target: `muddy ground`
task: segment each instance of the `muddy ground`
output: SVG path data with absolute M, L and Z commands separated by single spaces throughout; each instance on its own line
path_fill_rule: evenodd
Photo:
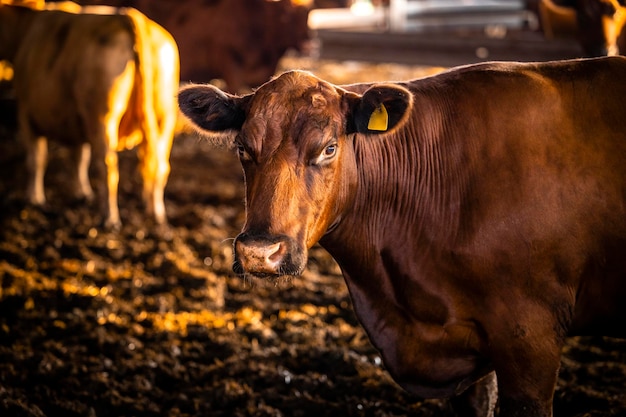
M 170 229 L 159 229 L 143 215 L 139 197 L 141 186 L 136 170 L 136 154 L 131 151 L 121 154 L 120 205 L 124 226 L 118 233 L 102 231 L 92 208 L 71 202 L 65 193 L 69 176 L 67 150 L 53 146 L 46 182 L 49 203 L 43 210 L 25 206 L 22 201 L 24 180 L 23 151 L 12 137 L 5 134 L 0 143 L 0 416 L 128 417 L 132 416 L 452 416 L 445 402 L 409 395 L 392 382 L 357 321 L 346 288 L 336 265 L 320 247 L 313 249 L 308 271 L 301 277 L 272 282 L 243 280 L 231 274 L 231 243 L 243 221 L 243 186 L 239 165 L 230 151 L 218 148 L 189 134 L 178 137 L 173 145 L 171 177 L 165 194 Z M 556 417 L 626 416 L 626 341 L 607 338 L 573 338 L 566 343 L 555 399 Z M 332 81 L 343 82 L 370 79 L 398 79 L 424 75 L 436 69 L 362 64 L 285 60 L 282 67 L 307 67 Z

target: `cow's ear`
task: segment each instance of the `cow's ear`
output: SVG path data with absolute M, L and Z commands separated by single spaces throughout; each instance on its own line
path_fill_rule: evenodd
M 230 130 L 239 130 L 245 120 L 246 110 L 247 104 L 249 100 L 249 96 L 244 96 L 240 97 L 226 93 L 211 85 L 207 84 L 200 84 L 196 85 L 192 84 L 181 88 L 178 95 L 178 101 L 181 112 L 196 126 L 203 130 L 210 132 L 222 132 Z
M 391 132 L 402 126 L 408 119 L 412 106 L 412 95 L 407 89 L 401 86 L 392 84 L 379 84 L 373 86 L 360 95 L 353 93 L 347 93 L 344 97 L 347 103 L 347 129 L 348 133 L 378 133 Z

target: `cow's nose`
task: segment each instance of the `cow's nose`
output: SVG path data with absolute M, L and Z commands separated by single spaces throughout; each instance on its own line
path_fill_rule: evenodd
M 286 246 L 284 242 L 271 243 L 256 241 L 247 241 L 237 240 L 235 244 L 235 249 L 236 255 L 244 271 L 248 273 L 259 274 L 266 274 L 277 275 L 286 252 Z
M 299 275 L 302 271 L 306 262 L 306 256 L 291 239 L 284 237 L 263 237 L 253 236 L 246 234 L 242 234 L 236 238 L 234 243 L 235 259 L 233 266 L 234 272 L 241 274 L 250 274 L 259 276 L 294 275 Z

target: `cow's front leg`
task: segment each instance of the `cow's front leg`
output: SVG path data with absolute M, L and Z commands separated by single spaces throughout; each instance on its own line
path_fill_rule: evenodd
M 48 153 L 47 139 L 44 137 L 39 137 L 34 140 L 30 138 L 26 138 L 27 164 L 27 169 L 28 173 L 27 177 L 27 197 L 30 203 L 39 206 L 45 205 L 46 200 L 44 186 L 44 177 L 47 163 Z
M 450 403 L 457 416 L 468 417 L 493 417 L 498 397 L 497 381 L 495 372 L 491 372 L 459 395 L 450 399 Z
M 501 331 L 493 342 L 492 362 L 497 375 L 499 399 L 499 417 L 551 417 L 554 392 L 557 380 L 562 342 L 562 338 L 557 333 L 555 324 L 548 315 L 537 314 L 533 320 L 522 322 L 513 323 L 509 331 Z M 533 306 L 529 305 L 527 310 L 531 310 Z

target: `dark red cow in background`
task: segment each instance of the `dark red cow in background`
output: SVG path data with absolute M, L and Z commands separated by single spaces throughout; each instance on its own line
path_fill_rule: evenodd
M 289 0 L 80 0 L 80 4 L 105 4 L 120 7 L 132 7 L 138 9 L 148 17 L 161 25 L 172 34 L 179 46 L 182 82 L 208 82 L 214 79 L 223 79 L 227 91 L 236 92 L 259 86 L 275 74 L 279 60 L 289 48 L 302 51 L 309 39 L 307 20 L 309 7 L 295 5 Z

